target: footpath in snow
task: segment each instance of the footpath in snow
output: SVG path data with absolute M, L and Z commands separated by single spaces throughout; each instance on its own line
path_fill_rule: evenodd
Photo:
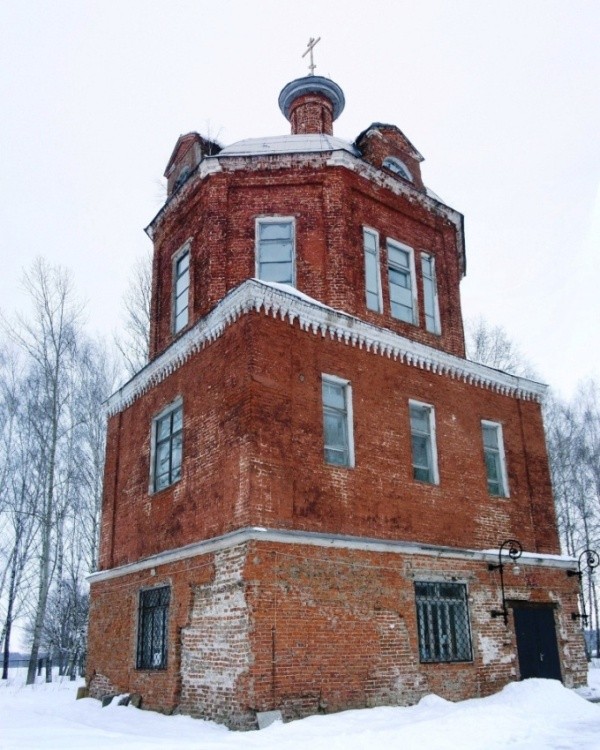
M 74 700 L 78 683 L 65 681 L 25 687 L 19 675 L 0 685 L 0 750 L 199 750 L 366 750 L 575 750 L 600 750 L 600 704 L 590 703 L 576 693 L 551 680 L 530 680 L 510 684 L 494 696 L 453 703 L 430 694 L 413 707 L 384 707 L 316 716 L 286 724 L 276 723 L 261 731 L 237 733 L 213 723 L 182 716 L 167 717 L 156 713 L 112 704 L 104 708 L 94 699 Z M 600 690 L 600 669 L 591 670 L 590 694 Z

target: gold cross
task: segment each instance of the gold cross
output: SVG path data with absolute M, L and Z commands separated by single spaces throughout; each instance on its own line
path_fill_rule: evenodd
M 310 38 L 305 51 L 302 56 L 304 58 L 310 52 L 310 65 L 308 66 L 310 71 L 310 75 L 314 75 L 314 70 L 317 66 L 314 64 L 313 55 L 313 49 L 320 40 L 322 38 L 318 37 L 318 39 Z

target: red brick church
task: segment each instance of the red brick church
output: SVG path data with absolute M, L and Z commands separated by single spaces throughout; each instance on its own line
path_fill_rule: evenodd
M 279 711 L 284 719 L 365 706 L 414 703 L 429 692 L 456 700 L 490 693 L 512 680 L 535 676 L 558 678 L 570 687 L 585 682 L 586 666 L 577 610 L 578 578 L 567 575 L 574 562 L 560 555 L 540 405 L 545 386 L 466 360 L 459 287 L 466 270 L 463 217 L 423 184 L 420 153 L 396 125 L 374 122 L 351 143 L 333 136 L 333 123 L 345 106 L 343 91 L 331 80 L 313 74 L 285 85 L 278 104 L 291 125 L 291 135 L 249 139 L 224 147 L 193 132 L 180 137 L 167 166 L 168 199 L 146 231 L 154 243 L 150 363 L 110 398 L 99 570 L 91 578 L 88 679 L 91 694 L 139 692 L 144 707 L 214 719 L 240 729 L 255 728 L 265 712 Z

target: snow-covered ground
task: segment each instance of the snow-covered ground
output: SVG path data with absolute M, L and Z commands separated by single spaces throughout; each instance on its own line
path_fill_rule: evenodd
M 417 705 L 409 708 L 389 707 L 350 711 L 326 716 L 316 716 L 286 724 L 277 723 L 260 731 L 244 733 L 231 732 L 219 725 L 182 716 L 167 717 L 151 712 L 115 705 L 102 708 L 98 701 L 91 699 L 75 700 L 76 683 L 66 681 L 24 687 L 22 674 L 18 673 L 0 686 L 0 750 L 166 750 L 307 750 L 444 750 L 600 750 L 600 704 L 593 704 L 553 680 L 532 680 L 510 684 L 498 694 L 486 698 L 452 703 L 430 694 Z M 590 669 L 590 687 L 586 693 L 600 695 L 600 668 Z

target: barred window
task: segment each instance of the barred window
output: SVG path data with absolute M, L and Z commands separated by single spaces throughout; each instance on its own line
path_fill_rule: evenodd
M 167 665 L 167 649 L 168 613 L 170 598 L 170 590 L 168 586 L 141 591 L 139 598 L 137 665 L 137 669 L 165 669 Z
M 153 492 L 159 491 L 181 479 L 183 426 L 183 408 L 180 399 L 154 419 L 153 426 L 153 458 L 151 487 Z
M 472 661 L 472 654 L 466 585 L 457 583 L 415 582 L 415 588 L 419 641 L 419 654 L 421 662 L 443 662 Z

